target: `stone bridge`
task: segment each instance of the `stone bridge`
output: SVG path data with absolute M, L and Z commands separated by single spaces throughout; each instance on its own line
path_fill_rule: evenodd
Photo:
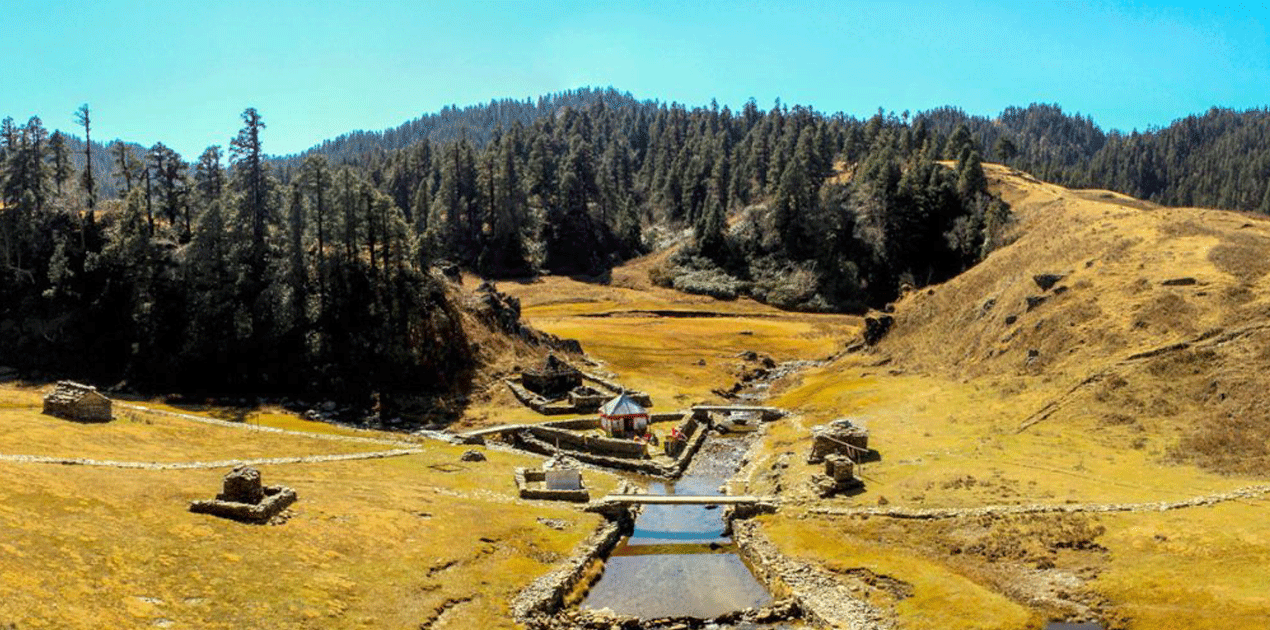
M 684 505 L 741 505 L 765 503 L 775 504 L 779 501 L 772 497 L 765 497 L 746 495 L 667 495 L 645 494 L 609 494 L 600 499 L 601 502 L 629 504 Z

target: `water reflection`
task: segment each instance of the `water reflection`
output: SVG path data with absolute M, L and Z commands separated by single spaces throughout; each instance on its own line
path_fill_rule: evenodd
M 731 611 L 769 604 L 773 599 L 730 546 L 732 541 L 724 535 L 723 508 L 705 506 L 647 505 L 637 519 L 631 536 L 618 547 L 606 563 L 604 573 L 583 602 L 583 608 L 607 608 L 619 614 L 649 618 L 671 616 L 715 617 Z M 719 488 L 737 468 L 748 441 L 734 438 L 710 438 L 681 478 L 673 482 L 649 481 L 646 490 L 651 494 L 720 495 Z

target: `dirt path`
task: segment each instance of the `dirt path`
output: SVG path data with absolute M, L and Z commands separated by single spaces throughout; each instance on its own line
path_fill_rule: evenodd
M 417 448 L 418 444 L 413 442 L 389 439 L 308 432 L 257 425 L 253 425 L 242 422 L 233 422 L 189 414 L 156 409 L 134 404 L 116 403 L 116 407 L 126 409 L 170 416 L 201 423 L 237 429 L 297 436 L 334 441 L 375 444 L 411 448 Z
M 127 469 L 162 470 L 178 470 L 230 468 L 241 465 L 270 465 L 376 459 L 403 456 L 422 452 L 417 448 L 370 452 L 287 457 L 225 460 L 205 462 L 156 462 L 101 460 L 82 458 L 5 454 L 0 454 L 0 462 L 94 466 Z
M 103 460 L 85 458 L 45 456 L 14 454 L 0 454 L 0 462 L 42 464 L 74 465 L 147 470 L 178 470 L 230 468 L 240 465 L 272 465 L 378 459 L 403 456 L 422 452 L 418 443 L 378 438 L 315 433 L 233 422 L 193 415 L 156 409 L 134 404 L 116 403 L 116 407 L 131 410 L 170 416 L 211 425 L 253 431 L 297 436 L 324 440 L 393 446 L 400 448 L 372 452 L 208 461 L 162 462 Z
M 942 519 L 966 517 L 1058 513 L 1161 512 L 1171 510 L 1215 505 L 1219 503 L 1244 499 L 1258 499 L 1270 493 L 1270 484 L 1241 487 L 1230 492 L 1198 496 L 1178 501 L 1164 502 L 1110 504 L 1059 504 L 995 505 L 967 508 L 928 508 L 882 507 L 837 508 L 815 507 L 809 509 L 810 513 L 843 516 L 875 516 L 908 519 Z

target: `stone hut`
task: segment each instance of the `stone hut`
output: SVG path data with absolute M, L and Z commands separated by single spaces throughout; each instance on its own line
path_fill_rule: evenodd
M 626 393 L 622 393 L 604 404 L 600 409 L 601 426 L 609 436 L 617 438 L 625 438 L 642 436 L 647 430 L 650 418 L 647 410 Z
M 823 462 L 827 456 L 833 454 L 842 455 L 857 463 L 864 461 L 872 454 L 868 445 L 868 431 L 846 418 L 835 420 L 826 425 L 820 425 L 812 428 L 813 441 L 812 448 L 807 459 L 808 463 L 814 464 Z
M 97 391 L 94 387 L 71 381 L 59 381 L 54 390 L 44 397 L 43 412 L 46 414 L 78 421 L 110 421 L 112 417 L 112 401 Z
M 582 375 L 580 371 L 559 359 L 553 354 L 549 354 L 541 366 L 525 370 L 521 373 L 521 383 L 528 390 L 548 398 L 556 398 L 565 396 L 574 389 L 582 385 Z

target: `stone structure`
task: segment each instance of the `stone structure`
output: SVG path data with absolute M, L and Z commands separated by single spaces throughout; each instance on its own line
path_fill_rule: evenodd
M 854 474 L 855 463 L 845 455 L 831 453 L 824 457 L 825 470 L 824 474 L 812 474 L 811 482 L 815 490 L 820 497 L 825 498 L 835 494 L 860 487 L 862 483 Z
M 223 491 L 213 500 L 203 500 L 193 501 L 188 509 L 192 512 L 209 514 L 238 521 L 261 524 L 268 522 L 297 500 L 296 492 L 290 488 L 279 486 L 263 486 L 259 470 L 245 466 L 238 466 L 226 475 L 223 481 Z
M 847 419 L 837 419 L 826 425 L 819 425 L 812 428 L 813 440 L 812 448 L 806 461 L 811 464 L 821 463 L 830 454 L 840 454 L 857 463 L 870 459 L 873 452 L 868 448 L 868 433 L 864 428 L 856 425 Z
M 521 384 L 530 391 L 546 398 L 553 399 L 567 396 L 573 390 L 582 386 L 582 373 L 578 370 L 558 358 L 553 354 L 549 354 L 543 364 L 537 368 L 533 368 L 522 371 L 521 378 Z
M 620 386 L 592 374 L 579 371 L 550 355 L 542 368 L 523 371 L 519 379 L 509 378 L 504 381 L 517 399 L 525 405 L 544 415 L 595 413 L 605 402 L 623 392 L 631 399 L 646 407 L 652 406 L 651 398 L 645 393 L 626 390 Z
M 582 502 L 588 502 L 590 498 L 589 491 L 585 488 L 578 462 L 567 457 L 557 456 L 548 460 L 541 469 L 515 468 L 514 477 L 520 498 L 534 500 L 552 500 Z
M 112 401 L 97 391 L 94 387 L 70 381 L 59 381 L 53 391 L 44 397 L 43 413 L 76 421 L 110 421 L 112 417 Z

